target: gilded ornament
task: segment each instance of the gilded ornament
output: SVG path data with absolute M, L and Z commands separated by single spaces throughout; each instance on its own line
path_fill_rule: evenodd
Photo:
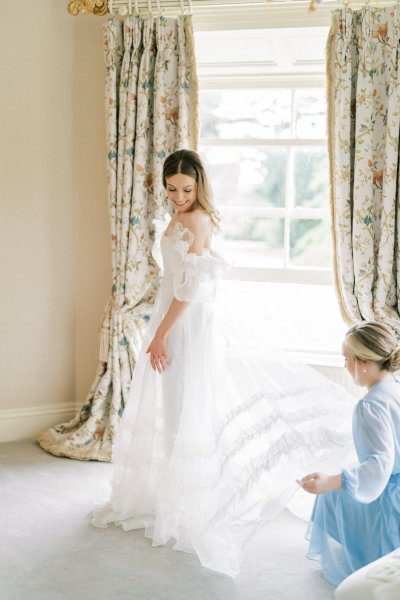
M 68 7 L 68 11 L 70 15 L 76 16 L 79 14 L 86 14 L 90 13 L 95 15 L 100 16 L 107 14 L 108 12 L 107 0 L 70 0 Z

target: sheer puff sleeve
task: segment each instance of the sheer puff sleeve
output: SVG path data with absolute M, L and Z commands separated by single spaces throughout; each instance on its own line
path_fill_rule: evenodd
M 394 439 L 393 424 L 389 412 L 382 402 L 372 399 L 362 399 L 356 406 L 353 418 L 353 435 L 360 464 L 353 468 L 342 470 L 342 486 L 345 491 L 358 502 L 369 503 L 377 499 L 383 492 L 388 482 L 393 469 L 394 461 Z
M 192 232 L 178 223 L 174 233 L 176 237 L 174 241 L 175 248 L 179 256 L 178 267 L 174 270 L 173 281 L 174 296 L 178 301 L 193 302 L 210 302 L 214 300 L 217 282 L 221 278 L 222 274 L 229 266 L 227 262 L 218 254 L 212 250 L 205 248 L 202 255 L 189 252 L 189 248 L 192 246 L 194 239 Z

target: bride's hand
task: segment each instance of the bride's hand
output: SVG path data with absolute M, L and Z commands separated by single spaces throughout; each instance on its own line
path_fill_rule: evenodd
M 162 335 L 157 331 L 152 341 L 145 352 L 150 354 L 150 359 L 151 367 L 156 371 L 162 373 L 167 367 L 172 362 L 168 359 L 167 350 L 167 337 Z

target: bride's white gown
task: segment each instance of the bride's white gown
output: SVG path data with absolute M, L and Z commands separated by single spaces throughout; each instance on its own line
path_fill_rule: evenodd
M 95 512 L 92 524 L 101 527 L 113 522 L 127 530 L 143 527 L 155 545 L 165 544 L 172 539 L 176 550 L 195 552 L 204 566 L 234 576 L 239 573 L 243 545 L 260 526 L 286 506 L 298 487 L 295 479 L 313 470 L 332 467 L 333 463 L 340 463 L 351 447 L 351 426 L 352 398 L 312 368 L 292 362 L 260 347 L 255 357 L 246 338 L 234 334 L 234 327 L 214 327 L 214 299 L 216 282 L 226 263 L 213 250 L 205 250 L 201 257 L 187 251 L 194 239 L 190 231 L 177 223 L 168 237 L 162 232 L 168 222 L 157 222 L 158 233 L 153 254 L 163 266 L 163 275 L 141 354 L 136 366 L 127 403 L 123 414 L 114 448 L 112 490 L 109 503 Z M 174 296 L 191 303 L 168 338 L 168 352 L 171 364 L 162 375 L 152 371 L 146 350 Z

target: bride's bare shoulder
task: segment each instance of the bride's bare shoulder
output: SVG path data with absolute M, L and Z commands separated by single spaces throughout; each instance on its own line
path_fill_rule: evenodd
M 183 215 L 183 220 L 182 224 L 186 227 L 190 229 L 194 234 L 208 233 L 210 228 L 211 220 L 210 215 L 205 211 L 200 209 L 196 209 L 192 211 Z
M 207 246 L 207 241 L 209 236 L 211 220 L 209 214 L 202 210 L 196 209 L 188 213 L 183 214 L 182 225 L 193 234 L 194 239 L 190 249 L 190 251 L 201 255 L 205 246 Z

